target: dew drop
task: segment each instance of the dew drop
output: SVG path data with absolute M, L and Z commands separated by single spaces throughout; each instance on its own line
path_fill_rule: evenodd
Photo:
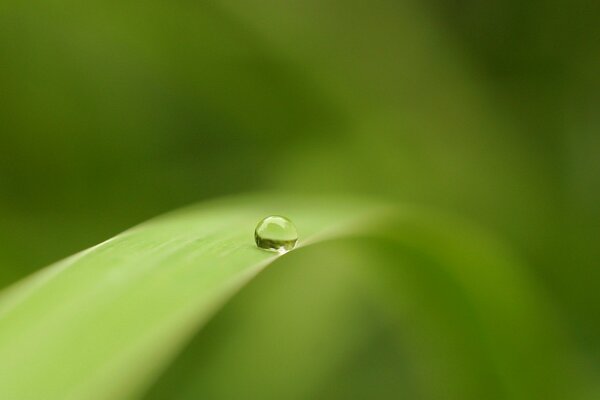
M 289 219 L 282 216 L 268 216 L 259 222 L 255 230 L 255 240 L 258 247 L 264 249 L 281 253 L 284 253 L 294 248 L 298 239 L 297 229 Z

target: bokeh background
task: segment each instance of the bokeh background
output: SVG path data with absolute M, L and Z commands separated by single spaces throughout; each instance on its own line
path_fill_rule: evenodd
M 101 241 L 141 221 L 174 208 L 210 198 L 251 191 L 272 190 L 296 193 L 361 193 L 397 202 L 430 206 L 469 219 L 500 238 L 521 257 L 573 341 L 578 362 L 598 377 L 600 362 L 600 3 L 585 0 L 397 1 L 387 0 L 195 1 L 6 1 L 0 3 L 0 286 L 5 286 L 52 262 Z

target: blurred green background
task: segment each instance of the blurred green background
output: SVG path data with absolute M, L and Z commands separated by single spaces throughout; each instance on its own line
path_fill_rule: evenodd
M 28 2 L 6 1 L 0 3 L 0 286 L 5 286 L 54 261 L 103 240 L 158 213 L 204 199 L 250 191 L 271 190 L 299 193 L 356 193 L 436 207 L 470 219 L 502 239 L 526 261 L 528 272 L 547 295 L 549 306 L 563 320 L 565 333 L 574 341 L 580 366 L 598 376 L 600 361 L 600 3 L 581 0 L 487 1 L 296 0 L 290 1 L 86 1 L 53 0 Z

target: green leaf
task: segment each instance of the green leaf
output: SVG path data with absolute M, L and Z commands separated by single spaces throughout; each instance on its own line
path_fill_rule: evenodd
M 254 246 L 253 230 L 259 220 L 269 214 L 283 214 L 295 221 L 301 235 L 300 245 L 309 243 L 320 235 L 349 233 L 350 225 L 372 220 L 381 207 L 370 204 L 353 204 L 341 199 L 327 199 L 333 207 L 322 206 L 318 203 L 289 199 L 246 198 L 238 200 L 225 200 L 174 213 L 138 226 L 110 240 L 48 268 L 10 289 L 0 301 L 0 398 L 18 399 L 112 399 L 126 397 L 144 387 L 190 336 L 236 291 L 261 270 L 280 256 Z
M 571 381 L 570 361 L 563 353 L 561 339 L 552 333 L 554 326 L 541 297 L 522 274 L 519 267 L 494 241 L 454 220 L 409 208 L 397 208 L 371 201 L 343 198 L 302 198 L 279 196 L 250 196 L 220 200 L 168 214 L 131 229 L 99 245 L 49 267 L 7 290 L 0 299 L 0 399 L 117 399 L 138 397 L 151 386 L 209 319 L 243 286 L 276 259 L 279 264 L 320 247 L 315 244 L 337 240 L 370 259 L 364 281 L 377 293 L 379 307 L 394 318 L 403 318 L 399 310 L 413 309 L 413 319 L 423 322 L 424 343 L 435 343 L 447 359 L 429 358 L 432 363 L 448 363 L 438 375 L 441 391 L 451 371 L 462 380 L 453 385 L 459 388 L 471 378 L 455 371 L 484 371 L 477 375 L 491 374 L 498 387 L 517 397 L 529 398 L 540 391 L 558 399 Z M 282 256 L 256 248 L 252 234 L 257 221 L 269 214 L 283 214 L 296 223 L 300 237 L 299 248 Z M 252 334 L 247 334 L 246 346 L 232 356 L 248 366 L 264 355 L 252 353 Z M 317 281 L 325 276 L 317 268 L 327 266 L 327 257 L 309 261 Z M 445 329 L 449 342 L 440 339 L 431 328 Z M 428 298 L 434 305 L 420 309 L 413 306 Z M 360 250 L 363 244 L 372 243 L 378 251 Z M 234 387 L 240 376 L 233 374 L 227 384 Z M 448 322 L 443 315 L 446 311 L 459 318 Z M 313 327 L 313 339 L 319 336 L 319 323 Z M 481 387 L 474 385 L 471 394 L 481 393 Z M 343 268 L 333 278 L 344 276 Z M 256 326 L 257 332 L 270 326 Z M 331 320 L 332 312 L 321 319 Z M 482 338 L 472 343 L 468 338 Z

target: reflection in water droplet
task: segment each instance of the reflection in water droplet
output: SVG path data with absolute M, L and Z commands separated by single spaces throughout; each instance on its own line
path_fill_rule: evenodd
M 298 239 L 298 236 L 296 228 L 290 220 L 281 216 L 268 216 L 259 222 L 255 230 L 255 240 L 258 247 L 264 249 L 284 253 L 294 248 Z

